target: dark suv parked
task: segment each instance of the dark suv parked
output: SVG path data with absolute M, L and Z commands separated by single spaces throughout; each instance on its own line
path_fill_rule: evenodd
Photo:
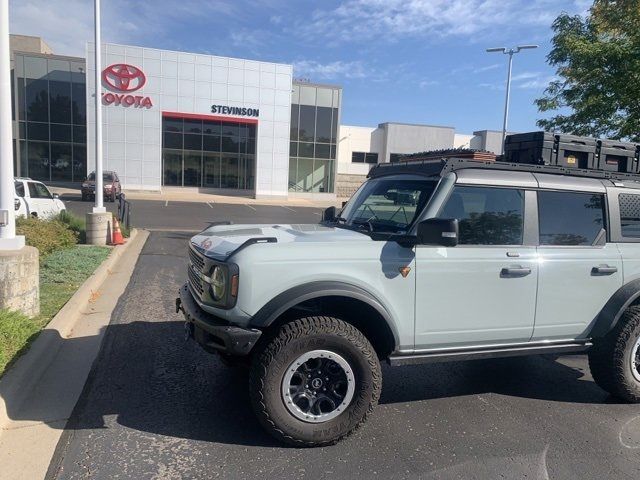
M 103 194 L 105 201 L 115 202 L 115 198 L 119 198 L 122 189 L 118 174 L 114 171 L 103 171 Z M 83 202 L 95 196 L 95 172 L 91 172 L 82 184 L 81 191 Z

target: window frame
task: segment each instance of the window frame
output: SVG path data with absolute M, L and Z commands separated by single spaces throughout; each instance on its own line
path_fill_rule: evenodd
M 611 242 L 611 221 L 610 204 L 608 192 L 583 190 L 564 189 L 538 188 L 532 190 L 535 194 L 536 222 L 535 221 L 536 239 L 536 244 L 538 247 L 555 249 L 600 249 L 604 248 L 606 244 Z M 537 194 L 540 192 L 548 192 L 572 194 L 581 194 L 602 195 L 604 203 L 603 206 L 603 215 L 605 234 L 605 240 L 604 244 L 596 245 L 551 245 L 541 244 L 539 240 L 540 236 L 539 228 L 540 214 L 538 206 L 538 201 Z M 619 229 L 619 221 L 618 226 Z
M 498 189 L 503 190 L 519 190 L 524 193 L 523 208 L 522 242 L 519 244 L 462 244 L 458 243 L 455 248 L 514 248 L 533 247 L 537 245 L 538 237 L 537 198 L 534 191 L 530 188 L 519 185 L 497 185 L 466 183 L 459 183 L 455 182 L 452 186 L 450 190 L 437 211 L 435 218 L 440 218 L 440 215 L 446 206 L 451 196 L 457 187 Z M 418 223 L 424 219 L 418 219 Z M 531 227 L 535 224 L 535 229 Z

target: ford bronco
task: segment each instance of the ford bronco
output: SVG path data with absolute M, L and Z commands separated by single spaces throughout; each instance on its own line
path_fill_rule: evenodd
M 378 165 L 341 211 L 331 207 L 318 225 L 249 225 L 215 224 L 190 239 L 188 281 L 180 290 L 175 306 L 184 313 L 186 333 L 209 352 L 217 352 L 226 363 L 249 365 L 250 398 L 260 423 L 279 440 L 302 447 L 332 444 L 353 432 L 373 410 L 381 391 L 381 360 L 393 365 L 536 354 L 587 354 L 594 381 L 610 394 L 628 402 L 640 402 L 640 175 L 557 167 L 452 159 L 445 161 L 404 162 Z

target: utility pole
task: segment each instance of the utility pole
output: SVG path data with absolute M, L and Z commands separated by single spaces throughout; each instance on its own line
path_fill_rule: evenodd
M 504 148 L 507 128 L 510 97 L 512 71 L 513 55 L 525 49 L 534 49 L 539 47 L 536 45 L 521 45 L 514 48 L 499 47 L 486 49 L 486 51 L 491 53 L 498 52 L 509 55 L 507 79 L 503 121 L 502 138 L 501 147 L 502 145 L 502 150 L 501 155 L 504 151 Z
M 16 236 L 15 217 L 15 209 L 14 205 L 15 197 L 14 175 L 13 168 L 13 150 L 11 100 L 9 14 L 8 0 L 0 0 L 0 251 L 7 250 L 18 250 L 25 246 L 25 240 L 23 236 Z
M 113 217 L 111 213 L 107 212 L 103 204 L 103 163 L 102 120 L 101 77 L 102 70 L 101 51 L 101 29 L 100 0 L 94 0 L 94 76 L 95 136 L 95 204 L 91 212 L 86 214 L 86 243 L 94 245 L 104 245 L 112 242 L 113 222 Z

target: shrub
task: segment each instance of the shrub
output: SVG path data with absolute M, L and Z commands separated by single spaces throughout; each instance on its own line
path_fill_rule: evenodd
M 75 215 L 66 210 L 61 211 L 55 219 L 68 226 L 67 227 L 71 230 L 76 233 L 78 239 L 80 243 L 86 243 L 86 222 L 84 218 Z
M 71 247 L 77 243 L 78 239 L 78 234 L 67 225 L 58 220 L 43 220 L 33 217 L 16 219 L 16 231 L 18 235 L 24 235 L 26 244 L 35 247 L 39 250 L 41 258 L 45 257 L 54 251 Z

